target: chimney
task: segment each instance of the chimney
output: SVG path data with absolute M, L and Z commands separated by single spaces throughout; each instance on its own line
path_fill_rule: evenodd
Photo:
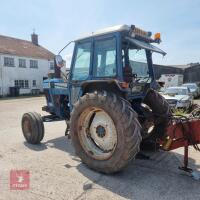
M 31 35 L 31 37 L 32 43 L 38 46 L 38 35 L 33 32 Z

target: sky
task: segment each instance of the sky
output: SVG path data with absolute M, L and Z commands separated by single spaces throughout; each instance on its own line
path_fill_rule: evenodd
M 68 42 L 86 33 L 94 32 L 96 30 L 107 27 L 120 24 L 133 24 L 147 31 L 151 31 L 152 33 L 161 32 L 162 43 L 158 46 L 168 54 L 164 57 L 157 54 L 153 55 L 154 63 L 168 65 L 179 65 L 191 63 L 200 62 L 200 17 L 199 13 L 200 7 L 200 0 L 138 0 L 75 0 L 71 1 L 65 0 L 1 0 L 0 9 L 1 16 L 0 19 L 0 35 L 5 35 L 27 40 L 30 40 L 30 36 L 34 29 L 39 36 L 39 44 L 56 54 Z M 73 45 L 63 52 L 63 56 L 69 61 L 73 49 Z

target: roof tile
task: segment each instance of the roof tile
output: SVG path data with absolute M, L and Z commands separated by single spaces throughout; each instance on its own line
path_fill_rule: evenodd
M 39 58 L 44 59 L 51 60 L 54 58 L 54 54 L 48 50 L 43 47 L 39 45 L 38 46 L 29 41 L 19 39 L 11 37 L 0 35 L 0 53 L 4 54 L 8 54 L 20 56 L 26 57 Z

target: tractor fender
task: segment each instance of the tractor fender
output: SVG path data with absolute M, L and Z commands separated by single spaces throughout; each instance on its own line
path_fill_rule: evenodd
M 85 82 L 81 84 L 82 91 L 82 95 L 84 95 L 86 93 L 90 93 L 94 91 L 107 91 L 112 92 L 120 96 L 125 97 L 127 90 L 121 87 L 119 82 L 117 80 L 113 79 L 112 80 L 108 79 L 110 80 L 91 80 L 85 81 Z

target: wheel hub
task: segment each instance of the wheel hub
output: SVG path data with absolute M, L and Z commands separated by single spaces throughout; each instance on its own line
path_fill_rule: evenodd
M 106 131 L 104 127 L 100 125 L 96 127 L 96 132 L 98 137 L 102 138 L 106 135 Z
M 79 135 L 82 147 L 88 152 L 88 154 L 96 159 L 102 160 L 106 159 L 112 155 L 116 146 L 117 142 L 117 131 L 114 123 L 111 117 L 104 111 L 98 108 L 95 108 L 91 109 L 87 109 L 81 114 L 80 119 L 80 126 L 82 127 L 81 131 Z
M 117 135 L 114 123 L 113 122 L 109 115 L 103 111 L 99 111 L 97 112 L 96 112 L 95 116 L 92 122 L 90 127 L 90 131 L 91 137 L 96 144 L 104 151 L 108 151 L 111 149 L 113 149 L 116 143 L 117 139 Z

